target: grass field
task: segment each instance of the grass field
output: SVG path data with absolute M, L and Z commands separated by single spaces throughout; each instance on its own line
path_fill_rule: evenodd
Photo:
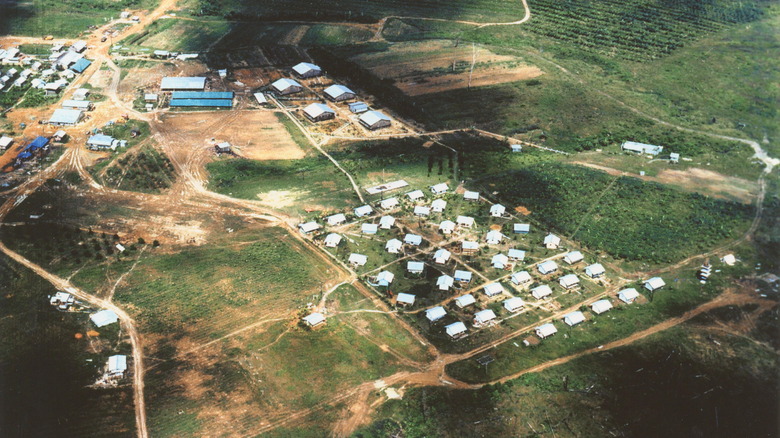
M 97 0 L 66 1 L 60 0 L 34 0 L 29 2 L 5 2 L 0 5 L 0 14 L 3 18 L 0 22 L 0 34 L 16 35 L 42 36 L 51 34 L 57 37 L 76 37 L 83 32 L 88 31 L 89 26 L 103 24 L 105 20 L 111 17 L 118 18 L 120 12 L 126 8 L 137 9 L 144 9 L 151 8 L 157 3 L 152 0 L 123 0 L 119 1 Z
M 230 19 L 247 20 L 297 19 L 319 21 L 345 21 L 374 22 L 385 16 L 402 13 L 409 16 L 431 17 L 453 19 L 483 21 L 513 21 L 522 17 L 522 12 L 515 4 L 493 0 L 481 0 L 477 2 L 428 0 L 414 2 L 407 0 L 395 0 L 378 3 L 368 3 L 351 0 L 342 1 L 336 4 L 315 5 L 297 0 L 278 0 L 269 3 L 260 1 L 242 2 L 235 0 L 227 0 L 218 4 L 209 1 L 201 0 L 199 11 L 205 15 L 222 16 Z
M 735 238 L 747 228 L 754 212 L 752 206 L 687 193 L 659 184 L 626 177 L 614 177 L 602 172 L 578 166 L 545 163 L 533 168 L 526 168 L 478 180 L 478 185 L 490 185 L 509 206 L 525 206 L 533 212 L 535 219 L 576 240 L 592 250 L 600 250 L 628 260 L 640 260 L 651 263 L 671 262 L 699 252 L 726 240 Z
M 130 35 L 117 44 L 134 47 L 173 51 L 204 51 L 212 44 L 216 43 L 230 28 L 230 24 L 223 21 L 200 21 L 173 19 L 166 19 L 153 22 L 140 34 Z
M 314 157 L 298 160 L 273 160 L 260 162 L 242 159 L 232 159 L 216 161 L 208 164 L 207 168 L 211 176 L 211 189 L 223 194 L 245 199 L 259 200 L 283 211 L 293 214 L 305 215 L 307 210 L 329 211 L 345 209 L 355 205 L 359 202 L 351 187 L 347 178 L 324 157 Z
M 644 304 L 621 305 L 602 315 L 595 315 L 588 309 L 581 309 L 588 316 L 589 320 L 574 327 L 568 327 L 561 320 L 553 322 L 560 332 L 545 340 L 538 346 L 526 347 L 516 342 L 507 342 L 490 351 L 490 355 L 495 358 L 494 366 L 488 367 L 487 371 L 472 358 L 448 365 L 447 372 L 456 378 L 471 382 L 482 382 L 491 380 L 526 369 L 543 362 L 571 354 L 621 338 L 671 317 L 678 316 L 697 305 L 709 300 L 722 291 L 729 278 L 744 274 L 750 269 L 743 266 L 731 268 L 723 266 L 723 275 L 702 286 L 694 277 L 691 269 L 677 271 L 663 275 L 669 286 L 651 296 L 639 283 L 626 286 L 633 287 L 647 295 L 649 302 Z
M 111 389 L 94 389 L 86 387 L 95 381 L 109 356 L 115 354 L 129 354 L 129 346 L 121 341 L 116 324 L 99 330 L 101 334 L 90 339 L 83 333 L 94 328 L 85 313 L 61 313 L 49 304 L 47 296 L 55 292 L 51 284 L 2 255 L 0 259 L 0 353 L 0 393 L 1 400 L 0 427 L 4 436 L 14 437 L 31 436 L 117 436 L 134 434 L 133 402 L 131 389 L 127 386 Z M 84 335 L 80 340 L 73 336 L 78 333 Z
M 690 325 L 653 336 L 630 346 L 581 358 L 539 373 L 528 374 L 506 384 L 490 386 L 477 390 L 451 390 L 444 388 L 419 388 L 406 391 L 403 400 L 387 401 L 374 416 L 374 422 L 355 433 L 355 438 L 384 437 L 402 430 L 406 436 L 537 436 L 541 434 L 562 437 L 615 435 L 654 436 L 661 434 L 688 436 L 695 433 L 719 433 L 757 436 L 772 435 L 777 419 L 777 377 L 775 371 L 778 357 L 770 350 L 746 338 Z M 743 357 L 754 357 L 753 366 L 745 367 Z

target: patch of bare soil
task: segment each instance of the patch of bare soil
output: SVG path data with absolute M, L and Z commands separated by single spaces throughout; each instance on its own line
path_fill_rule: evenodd
M 353 59 L 365 66 L 381 77 L 396 79 L 396 87 L 413 96 L 473 86 L 479 86 L 531 79 L 544 74 L 539 68 L 528 64 L 516 57 L 496 54 L 485 48 L 466 44 L 455 45 L 452 41 L 432 41 L 396 44 L 384 52 L 359 55 Z
M 475 87 L 533 79 L 544 74 L 537 66 L 517 66 L 519 67 L 491 68 L 475 68 L 473 75 L 468 71 L 460 73 L 435 76 L 425 76 L 418 78 L 412 78 L 397 82 L 396 86 L 409 96 L 414 96 L 469 87 Z
M 290 45 L 295 46 L 299 44 L 310 28 L 311 27 L 306 25 L 302 25 L 294 28 L 282 37 L 278 42 L 279 45 Z
M 277 191 L 276 190 L 263 193 L 258 193 L 259 200 L 263 203 L 276 208 L 283 208 L 295 206 L 300 195 L 300 192 L 284 191 Z

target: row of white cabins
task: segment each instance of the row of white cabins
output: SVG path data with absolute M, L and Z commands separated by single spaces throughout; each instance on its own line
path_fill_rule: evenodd
M 379 111 L 369 110 L 367 105 L 363 102 L 353 102 L 348 105 L 351 112 L 361 114 L 358 119 L 359 123 L 370 130 L 377 130 L 391 126 L 392 122 L 390 117 Z M 315 123 L 336 118 L 336 111 L 324 103 L 315 102 L 309 105 L 303 109 L 303 113 L 307 119 Z M 340 103 L 356 99 L 358 94 L 345 85 L 333 84 L 323 90 L 326 99 L 334 103 Z M 294 79 L 286 78 L 280 78 L 271 84 L 271 88 L 278 96 L 290 96 L 304 91 L 304 86 Z M 293 72 L 298 78 L 307 79 L 320 76 L 324 73 L 319 66 L 306 62 L 302 62 L 292 67 Z M 261 93 L 255 97 L 261 103 L 267 102 L 266 97 Z

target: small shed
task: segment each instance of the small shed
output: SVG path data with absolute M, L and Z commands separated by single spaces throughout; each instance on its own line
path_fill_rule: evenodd
M 7 136 L 3 135 L 0 139 L 0 148 L 5 149 L 6 149 L 13 144 L 14 140 L 12 137 Z
M 581 323 L 585 321 L 586 319 L 584 315 L 581 311 L 575 311 L 565 315 L 563 319 L 565 323 L 570 326 L 574 326 Z
M 494 217 L 502 217 L 507 209 L 502 205 L 500 204 L 495 204 L 491 206 L 490 211 L 490 215 Z
M 446 193 L 449 189 L 448 184 L 443 182 L 444 183 L 439 183 L 429 187 L 431 191 L 434 195 L 441 195 Z
M 373 209 L 368 205 L 364 205 L 354 209 L 354 214 L 358 217 L 363 217 L 369 215 L 373 213 Z
M 268 100 L 265 94 L 261 92 L 258 92 L 253 94 L 253 95 L 256 100 L 258 104 L 267 104 Z
M 557 329 L 552 323 L 548 323 L 543 325 L 536 328 L 535 331 L 536 334 L 539 338 L 544 339 L 557 333 Z
M 457 216 L 456 221 L 457 225 L 463 227 L 467 228 L 471 228 L 475 223 L 475 219 L 473 217 L 465 216 Z
M 434 212 L 438 213 L 442 213 L 445 209 L 447 205 L 447 202 L 442 199 L 435 199 L 431 204 L 431 210 Z
M 502 254 L 497 254 L 492 257 L 491 261 L 491 265 L 496 269 L 505 269 L 509 263 L 509 259 L 506 255 Z
M 584 258 L 583 254 L 579 251 L 574 250 L 570 252 L 565 255 L 564 260 L 567 264 L 574 264 L 579 262 L 583 260 Z
M 518 311 L 522 310 L 525 304 L 524 300 L 518 297 L 514 297 L 504 300 L 503 305 L 506 310 L 512 313 L 518 312 Z
M 481 198 L 479 192 L 469 191 L 465 191 L 464 194 L 464 199 L 468 201 L 477 201 Z
M 426 317 L 430 322 L 434 322 L 446 316 L 446 312 L 444 308 L 439 306 L 429 309 L 425 311 Z
M 90 90 L 86 88 L 80 88 L 76 89 L 73 95 L 73 99 L 76 100 L 86 100 L 89 94 L 90 94 Z
M 394 274 L 392 272 L 388 271 L 382 271 L 377 275 L 376 279 L 377 285 L 387 287 L 393 282 L 394 278 Z
M 504 292 L 504 288 L 503 287 L 500 283 L 494 282 L 495 283 L 490 283 L 482 287 L 485 294 L 489 297 L 491 297 L 500 294 Z
M 333 248 L 338 247 L 343 237 L 338 234 L 334 233 L 329 233 L 324 240 L 324 244 L 326 247 Z
M 644 287 L 648 290 L 652 292 L 653 292 L 662 288 L 666 285 L 664 281 L 661 277 L 654 277 L 644 282 Z
M 513 232 L 516 234 L 528 234 L 530 231 L 530 224 L 521 224 L 517 223 L 513 225 Z
M 463 283 L 467 283 L 471 282 L 473 274 L 471 271 L 463 270 L 456 270 L 454 273 L 454 277 L 455 281 Z
M 454 278 L 448 275 L 444 274 L 437 278 L 437 286 L 439 290 L 446 291 L 450 289 L 453 286 L 454 282 Z
M 307 326 L 313 328 L 320 325 L 325 323 L 326 319 L 324 315 L 320 313 L 316 312 L 308 315 L 303 318 L 303 320 Z
M 520 272 L 513 273 L 510 278 L 510 281 L 517 285 L 521 285 L 529 283 L 533 280 L 531 276 L 527 271 L 518 271 Z
M 443 220 L 439 225 L 439 230 L 444 234 L 451 234 L 455 229 L 455 223 L 449 220 Z
M 544 239 L 544 246 L 548 249 L 556 249 L 560 246 L 561 240 L 559 237 L 553 234 L 548 234 Z
M 622 301 L 628 304 L 633 303 L 640 295 L 638 291 L 634 288 L 628 288 L 620 291 L 617 296 Z
M 467 332 L 467 328 L 463 322 L 459 321 L 448 325 L 445 328 L 446 333 L 452 338 L 457 338 L 463 336 Z
M 570 289 L 579 286 L 579 278 L 574 274 L 563 275 L 559 280 L 559 284 L 565 289 Z
M 96 134 L 89 137 L 86 143 L 87 147 L 92 150 L 111 149 L 115 149 L 117 140 L 110 136 L 102 134 Z
M 342 213 L 337 213 L 337 214 L 329 216 L 326 218 L 326 222 L 331 226 L 337 226 L 346 222 L 346 216 Z
M 422 236 L 414 234 L 409 233 L 405 235 L 404 240 L 405 243 L 411 245 L 415 246 L 419 246 L 422 242 Z
M 547 285 L 542 285 L 532 289 L 531 292 L 532 296 L 537 299 L 542 299 L 548 296 L 552 295 L 552 289 Z
M 609 300 L 604 299 L 595 302 L 591 304 L 591 308 L 593 312 L 597 314 L 601 314 L 606 312 L 610 310 L 613 306 Z
M 380 217 L 379 224 L 379 228 L 384 229 L 390 229 L 394 226 L 395 222 L 395 218 L 392 216 L 387 215 Z
M 118 322 L 119 319 L 115 312 L 111 310 L 102 310 L 97 312 L 90 315 L 90 319 L 97 327 L 101 327 Z
M 407 262 L 407 270 L 409 273 L 416 274 L 421 274 L 424 270 L 424 264 L 423 262 L 415 261 L 411 261 Z
M 670 162 L 673 163 L 679 163 L 680 158 L 680 154 L 678 153 L 670 153 Z
M 721 259 L 722 260 L 720 261 L 729 266 L 734 266 L 736 263 L 736 257 L 732 254 L 726 254 L 728 255 L 724 255 Z
M 605 274 L 606 270 L 600 263 L 596 263 L 585 267 L 585 274 L 592 278 L 598 278 Z
M 321 227 L 318 223 L 314 221 L 310 221 L 310 222 L 299 224 L 299 228 L 302 233 L 307 234 L 317 230 L 321 228 Z
M 91 110 L 93 106 L 92 102 L 81 100 L 75 100 L 71 99 L 69 100 L 65 100 L 61 103 L 63 108 L 72 109 L 77 109 L 85 111 Z
M 634 152 L 639 154 L 656 156 L 660 154 L 663 150 L 663 146 L 652 145 L 630 141 L 626 141 L 621 145 L 621 149 L 624 151 Z
M 514 144 L 510 145 L 511 152 L 522 152 L 522 145 L 518 144 Z
M 127 356 L 123 355 L 113 355 L 108 358 L 106 366 L 106 372 L 109 377 L 119 377 L 123 376 L 127 369 Z
M 558 270 L 558 265 L 553 261 L 552 260 L 548 260 L 548 261 L 543 262 L 536 266 L 538 270 L 542 275 L 546 275 L 554 272 Z
M 397 254 L 401 249 L 403 245 L 403 244 L 400 240 L 396 239 L 391 239 L 386 243 L 385 248 L 389 253 L 393 254 Z
M 435 252 L 433 258 L 436 264 L 446 264 L 449 260 L 451 256 L 451 254 L 448 250 L 441 248 Z
M 463 308 L 472 305 L 476 302 L 475 298 L 470 294 L 465 294 L 455 299 L 456 306 L 460 308 Z
M 525 257 L 526 253 L 525 251 L 517 249 L 509 249 L 507 254 L 510 260 L 517 261 L 523 261 Z
M 422 217 L 427 217 L 431 214 L 431 210 L 429 207 L 421 206 L 415 206 L 414 211 L 413 211 L 415 216 Z
M 486 309 L 479 312 L 475 313 L 474 318 L 474 325 L 479 326 L 483 325 L 491 321 L 496 319 L 495 313 L 490 309 Z
M 504 236 L 500 231 L 496 230 L 492 230 L 487 233 L 486 238 L 486 242 L 491 245 L 495 245 L 500 244 L 504 237 Z
M 424 193 L 420 190 L 413 190 L 415 191 L 408 192 L 406 195 L 410 200 L 415 201 L 419 200 L 424 198 Z
M 396 197 L 392 197 L 392 198 L 385 199 L 380 202 L 380 208 L 387 210 L 394 208 L 399 205 L 399 201 Z
M 355 114 L 360 114 L 365 112 L 368 111 L 368 105 L 364 102 L 355 102 L 348 104 L 348 107 L 351 112 Z
M 361 227 L 361 231 L 363 234 L 367 234 L 372 235 L 377 233 L 378 231 L 378 224 L 364 223 Z
M 413 305 L 415 301 L 416 296 L 411 294 L 405 293 L 399 293 L 396 300 L 396 304 L 403 305 Z
M 349 257 L 348 262 L 354 266 L 358 267 L 363 266 L 367 263 L 367 256 L 362 254 L 352 253 Z
M 465 240 L 461 242 L 461 250 L 464 255 L 471 255 L 476 254 L 479 250 L 479 243 L 476 241 L 471 241 Z

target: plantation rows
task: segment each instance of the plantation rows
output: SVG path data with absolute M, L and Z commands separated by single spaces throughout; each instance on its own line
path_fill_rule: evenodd
M 579 47 L 636 61 L 645 61 L 664 56 L 701 35 L 719 30 L 728 24 L 753 21 L 761 16 L 762 11 L 755 2 L 742 2 L 737 5 L 716 0 L 700 2 L 689 0 L 666 1 L 650 5 L 634 1 L 622 2 L 613 0 L 590 2 L 540 0 L 533 3 L 534 19 L 528 23 L 527 29 L 536 34 L 564 42 L 576 43 Z
M 542 163 L 532 167 L 478 180 L 480 186 L 498 191 L 498 197 L 510 207 L 522 205 L 531 210 L 535 218 L 563 234 L 574 238 L 593 250 L 603 250 L 615 256 L 631 260 L 642 260 L 654 263 L 668 263 L 712 247 L 723 240 L 737 237 L 747 226 L 753 214 L 753 206 L 683 192 L 658 184 L 627 177 L 618 178 L 604 197 L 598 198 L 614 178 L 606 173 L 582 167 L 555 163 Z
M 127 155 L 118 159 L 116 164 L 106 169 L 105 176 L 106 182 L 112 186 L 121 189 L 148 192 L 156 192 L 168 188 L 175 178 L 174 167 L 168 158 L 152 148 L 147 148 L 135 155 Z

